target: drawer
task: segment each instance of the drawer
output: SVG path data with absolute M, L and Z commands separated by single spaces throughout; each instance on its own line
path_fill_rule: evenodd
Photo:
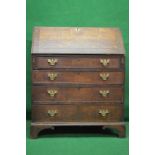
M 48 83 L 63 84 L 61 83 L 68 84 L 104 84 L 122 84 L 124 80 L 124 73 L 122 72 L 76 72 L 78 71 L 70 72 L 61 72 L 59 71 L 55 72 L 40 70 L 33 70 L 32 75 L 33 84 L 34 83 L 40 83 L 44 84 Z
M 99 69 L 106 68 L 113 68 L 111 69 L 120 68 L 121 66 L 121 57 L 117 56 L 72 56 L 71 55 L 64 57 L 59 56 L 55 57 L 56 56 L 46 57 L 33 57 L 33 68 L 40 69 L 50 69 L 67 68 L 101 68 Z
M 39 122 L 105 122 L 122 121 L 123 111 L 123 106 L 121 105 L 78 105 L 33 105 L 32 108 L 32 121 Z
M 123 88 L 121 87 L 110 87 L 106 86 L 100 87 L 87 87 L 89 88 L 83 87 L 74 88 L 72 87 L 61 87 L 43 86 L 33 86 L 32 89 L 32 100 L 37 102 L 44 101 L 50 102 L 50 104 L 54 104 L 56 100 L 56 102 L 64 102 L 64 104 L 67 104 L 69 102 L 73 102 L 73 101 L 78 103 L 78 101 L 87 102 L 98 102 L 113 101 L 122 102 L 123 100 Z

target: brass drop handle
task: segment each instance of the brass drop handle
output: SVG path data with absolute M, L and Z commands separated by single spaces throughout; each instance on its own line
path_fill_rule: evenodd
M 53 97 L 59 92 L 56 90 L 54 90 L 50 89 L 52 90 L 47 90 L 48 94 L 52 97 Z
M 102 117 L 105 117 L 110 113 L 108 109 L 101 109 L 100 108 L 99 113 Z
M 100 63 L 104 66 L 106 66 L 110 63 L 110 59 L 100 59 Z
M 48 73 L 48 75 L 49 79 L 53 81 L 54 80 L 55 80 L 58 74 L 56 73 Z
M 109 73 L 100 73 L 100 77 L 101 77 L 103 81 L 104 79 L 104 81 L 108 79 L 110 75 Z
M 53 59 L 48 59 L 48 64 L 52 66 L 56 65 L 56 64 L 58 61 L 58 59 L 51 58 Z
M 103 97 L 107 97 L 110 92 L 109 90 L 100 90 L 99 92 Z
M 49 115 L 47 116 L 53 117 L 58 113 L 57 110 L 48 110 L 47 114 Z

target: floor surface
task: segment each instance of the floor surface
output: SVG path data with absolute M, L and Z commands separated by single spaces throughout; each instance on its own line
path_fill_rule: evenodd
M 27 135 L 26 139 L 27 149 L 27 155 L 128 155 L 128 143 L 129 139 L 128 138 L 128 122 L 126 122 L 126 137 L 124 138 L 119 138 L 115 135 L 117 134 L 112 134 L 110 130 L 104 130 L 104 131 L 99 128 L 92 128 L 88 127 L 84 128 L 81 127 L 77 128 L 58 128 L 54 131 L 50 130 L 42 131 L 37 139 L 30 139 L 30 121 L 27 121 Z

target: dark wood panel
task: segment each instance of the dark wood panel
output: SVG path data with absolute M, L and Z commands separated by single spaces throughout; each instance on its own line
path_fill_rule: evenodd
M 121 105 L 114 106 L 110 105 L 32 105 L 32 121 L 37 122 L 72 122 L 76 121 L 85 122 L 105 122 L 122 121 L 123 111 L 123 106 Z M 53 112 L 56 112 L 54 115 Z
M 46 54 L 44 53 L 57 54 L 108 54 L 125 54 L 124 49 L 121 32 L 118 28 L 102 28 L 104 27 L 98 28 L 78 27 L 35 27 L 33 32 L 32 53 L 39 53 Z
M 111 87 L 105 86 L 101 87 L 97 87 L 91 88 L 93 87 L 83 88 L 71 88 L 69 87 L 65 88 L 61 87 L 43 86 L 33 86 L 32 89 L 32 101 L 46 101 L 50 102 L 50 100 L 52 105 L 53 104 L 56 102 L 51 102 L 54 101 L 58 101 L 62 102 L 63 101 L 65 105 L 68 102 L 77 101 L 75 102 L 81 101 L 93 102 L 104 101 L 102 102 L 109 101 L 113 101 L 122 102 L 123 100 L 123 91 L 122 87 Z
M 119 56 L 112 57 L 108 56 L 96 56 L 88 57 L 82 56 L 70 57 L 65 56 L 63 57 L 57 57 L 53 55 L 54 56 L 42 57 L 33 57 L 33 68 L 38 69 L 59 69 L 63 68 L 65 69 L 70 68 L 72 69 L 77 68 L 82 69 L 84 68 L 89 69 L 93 69 L 95 68 L 100 69 L 104 69 L 108 68 L 113 69 L 117 69 L 121 67 L 121 57 Z
M 76 72 L 64 72 L 56 71 L 58 72 L 47 71 L 33 70 L 32 73 L 32 77 L 33 83 L 42 83 L 46 84 L 51 83 L 58 83 L 79 84 L 77 83 L 82 84 L 122 84 L 124 81 L 124 73 L 122 72 Z M 55 78 L 52 80 L 50 79 L 50 75 L 54 76 Z M 105 79 L 104 81 L 102 78 L 103 76 Z

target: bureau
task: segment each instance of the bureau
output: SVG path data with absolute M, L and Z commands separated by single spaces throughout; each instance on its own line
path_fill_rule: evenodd
M 39 132 L 45 129 L 52 128 L 59 126 L 99 126 L 102 128 L 116 129 L 119 137 L 125 137 L 124 108 L 124 80 L 125 74 L 124 70 L 125 62 L 125 51 L 120 30 L 116 28 L 88 28 L 78 27 L 80 28 L 72 27 L 35 27 L 33 31 L 32 51 L 32 111 L 31 116 L 32 120 L 31 125 L 31 137 L 34 138 L 38 137 Z

